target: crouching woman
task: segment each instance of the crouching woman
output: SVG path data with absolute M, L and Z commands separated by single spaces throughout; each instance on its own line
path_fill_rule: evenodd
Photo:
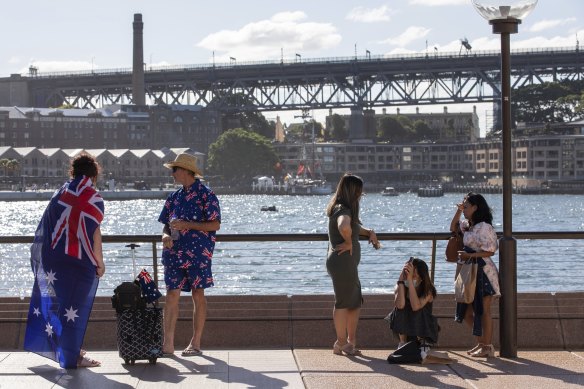
M 395 303 L 393 311 L 385 319 L 389 321 L 390 329 L 399 339 L 398 349 L 407 342 L 415 340 L 422 345 L 430 345 L 437 342 L 439 329 L 437 320 L 432 313 L 432 303 L 436 295 L 436 290 L 431 281 L 427 264 L 423 260 L 416 258 L 411 258 L 405 264 L 395 287 Z

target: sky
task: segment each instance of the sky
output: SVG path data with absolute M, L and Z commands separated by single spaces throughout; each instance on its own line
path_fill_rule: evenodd
M 15 73 L 27 74 L 29 65 L 37 67 L 39 72 L 132 68 L 132 25 L 134 13 L 142 13 L 144 25 L 144 60 L 148 66 L 162 66 L 230 62 L 231 56 L 237 63 L 285 59 L 365 56 L 367 51 L 374 55 L 433 52 L 460 52 L 462 39 L 466 39 L 474 51 L 500 50 L 500 36 L 492 33 L 491 26 L 475 10 L 470 0 L 388 0 L 384 1 L 322 0 L 269 1 L 257 0 L 238 1 L 152 0 L 30 0 L 26 1 L 4 0 L 2 6 L 0 65 L 0 78 Z M 511 36 L 511 49 L 529 49 L 547 47 L 576 47 L 577 41 L 584 41 L 584 0 L 540 0 L 533 12 L 524 19 L 517 34 Z M 481 127 L 485 127 L 490 104 L 477 107 Z M 443 107 L 421 106 L 420 112 L 440 112 Z M 473 110 L 467 104 L 448 108 L 452 112 Z M 294 113 L 282 113 L 285 122 L 294 121 Z M 327 111 L 313 112 L 316 119 L 322 121 Z M 514 3 L 519 1 L 482 1 L 487 4 Z

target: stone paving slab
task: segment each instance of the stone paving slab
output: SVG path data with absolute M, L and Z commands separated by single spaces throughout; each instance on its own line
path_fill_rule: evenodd
M 55 362 L 32 353 L 24 352 L 0 352 L 0 389 L 11 388 L 43 389 L 48 388 L 158 388 L 191 388 L 195 387 L 208 388 L 305 388 L 291 350 L 213 350 L 196 357 L 182 357 L 178 351 L 174 356 L 161 358 L 153 365 L 145 361 L 137 361 L 135 365 L 125 365 L 116 351 L 91 351 L 88 355 L 103 363 L 100 368 L 61 369 Z
M 493 358 L 474 358 L 467 356 L 464 351 L 448 351 L 449 356 L 457 362 L 447 365 L 389 365 L 386 360 L 390 351 L 374 350 L 363 350 L 363 357 L 350 357 L 333 355 L 332 350 L 312 349 L 295 349 L 295 353 L 299 369 L 307 388 L 316 388 L 320 389 L 344 387 L 357 388 L 399 388 L 430 387 L 435 388 L 446 387 L 469 388 L 568 388 L 584 386 L 584 353 L 564 351 L 519 351 L 517 359 Z
M 552 388 L 556 389 L 584 387 L 584 351 L 520 351 L 516 359 L 496 358 L 471 358 L 462 351 L 456 350 L 447 352 L 455 362 L 449 365 L 389 365 L 386 361 L 389 350 L 363 350 L 363 356 L 357 357 L 336 356 L 331 349 L 266 349 L 260 350 L 208 350 L 202 356 L 182 357 L 178 351 L 173 356 L 159 359 L 155 366 L 139 360 L 132 366 L 123 364 L 116 351 L 91 351 L 90 356 L 102 362 L 101 368 L 61 370 L 55 362 L 31 353 L 20 351 L 0 351 L 0 389 L 13 388 L 112 388 L 116 389 L 149 388 L 257 388 L 316 388 L 320 389 L 335 388 L 427 388 Z

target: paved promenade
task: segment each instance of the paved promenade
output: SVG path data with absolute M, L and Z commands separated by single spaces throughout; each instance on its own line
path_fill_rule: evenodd
M 100 368 L 69 370 L 60 369 L 54 362 L 31 353 L 10 351 L 0 352 L 0 389 L 15 388 L 39 389 L 46 388 L 275 388 L 401 388 L 427 387 L 482 388 L 580 388 L 584 386 L 584 351 L 520 351 L 517 359 L 490 358 L 486 359 L 476 359 L 468 357 L 462 351 L 448 351 L 450 356 L 457 361 L 450 365 L 388 365 L 386 360 L 389 350 L 363 350 L 363 357 L 335 356 L 329 349 L 276 350 L 206 350 L 204 355 L 186 358 L 177 353 L 174 357 L 159 359 L 155 366 L 139 360 L 134 366 L 124 366 L 116 351 L 92 351 L 89 355 L 103 362 Z

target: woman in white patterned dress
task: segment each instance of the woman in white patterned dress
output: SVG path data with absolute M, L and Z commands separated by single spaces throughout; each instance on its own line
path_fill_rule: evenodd
M 492 344 L 493 322 L 491 314 L 492 299 L 500 297 L 499 279 L 497 267 L 491 258 L 497 250 L 498 246 L 497 235 L 492 225 L 492 212 L 483 196 L 471 192 L 465 197 L 463 202 L 457 205 L 457 210 L 451 222 L 451 230 L 456 230 L 457 226 L 464 234 L 463 241 L 465 246 L 463 251 L 459 251 L 459 261 L 465 261 L 470 258 L 476 258 L 479 265 L 475 295 L 475 301 L 470 304 L 457 304 L 456 319 L 459 323 L 463 321 L 472 328 L 473 332 L 477 339 L 477 345 L 466 353 L 474 357 L 485 357 L 494 356 L 494 348 Z M 464 219 L 460 218 L 462 212 Z

